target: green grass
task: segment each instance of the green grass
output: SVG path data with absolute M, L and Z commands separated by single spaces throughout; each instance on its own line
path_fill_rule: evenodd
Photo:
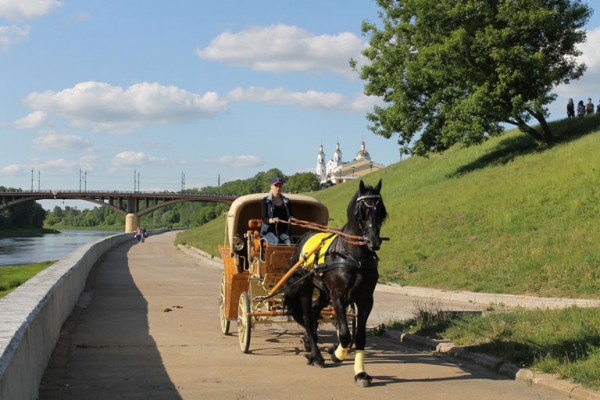
M 558 121 L 551 125 L 560 141 L 549 148 L 537 145 L 521 132 L 510 131 L 479 146 L 467 148 L 455 147 L 441 155 L 435 154 L 428 158 L 412 157 L 365 177 L 369 185 L 383 179 L 383 195 L 390 216 L 381 233 L 391 238 L 379 251 L 381 282 L 443 289 L 556 297 L 598 298 L 600 291 L 600 254 L 598 250 L 600 219 L 600 114 L 589 117 Z M 455 319 L 442 312 L 443 318 L 420 315 L 416 320 L 399 322 L 402 327 L 422 334 L 448 338 L 477 351 L 497 354 L 523 366 L 558 374 L 589 387 L 600 389 L 600 310 L 572 308 L 558 311 L 516 311 Z M 225 217 L 180 234 L 177 240 L 218 256 L 217 244 L 224 241 Z M 333 226 L 341 226 L 345 221 L 345 207 L 358 185 L 351 182 L 311 194 L 328 206 Z
M 587 133 L 600 126 L 600 115 L 580 119 L 556 122 L 554 126 L 562 141 L 550 148 L 540 147 L 522 133 L 511 131 L 482 145 L 468 148 L 456 147 L 441 155 L 434 154 L 428 158 L 412 157 L 365 177 L 366 183 L 373 184 L 382 179 L 384 200 L 390 216 L 382 231 L 383 235 L 391 238 L 379 251 L 381 282 L 455 290 L 562 297 L 593 298 L 600 292 L 600 253 L 597 248 L 600 213 L 600 131 Z M 223 242 L 225 217 L 181 234 L 178 240 L 218 256 L 217 244 Z M 347 203 L 357 188 L 357 183 L 351 182 L 310 194 L 327 204 L 333 219 L 330 225 L 341 226 L 345 221 L 345 211 Z
M 4 266 L 0 266 L 0 298 L 2 298 L 32 277 L 41 271 L 55 263 L 57 261 L 46 261 L 44 262 L 24 265 Z
M 519 366 L 559 375 L 574 382 L 600 391 L 600 313 L 598 309 L 574 307 L 560 310 L 532 310 L 518 309 L 507 312 L 492 312 L 481 315 L 450 316 L 433 304 L 419 306 L 414 318 L 389 326 L 422 335 L 451 341 L 455 344 L 465 346 L 470 352 L 490 354 Z

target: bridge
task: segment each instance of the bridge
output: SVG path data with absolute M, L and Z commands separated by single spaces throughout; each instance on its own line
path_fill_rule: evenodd
M 140 217 L 157 209 L 172 204 L 183 202 L 216 202 L 230 204 L 239 196 L 210 194 L 186 194 L 171 192 L 142 192 L 138 191 L 132 192 L 108 191 L 82 191 L 53 190 L 45 191 L 0 192 L 0 211 L 20 203 L 39 200 L 82 200 L 87 201 L 110 208 L 125 216 L 125 232 L 133 232 L 139 224 Z

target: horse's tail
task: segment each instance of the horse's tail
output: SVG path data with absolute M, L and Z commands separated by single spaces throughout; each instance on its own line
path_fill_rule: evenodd
M 306 281 L 305 276 L 310 272 L 302 268 L 300 268 L 291 275 L 286 282 L 286 285 L 284 291 L 284 306 L 290 316 L 291 315 L 296 322 L 302 326 L 304 326 L 304 320 L 303 311 L 301 303 L 301 298 L 303 297 L 303 293 L 306 289 L 305 284 L 301 281 Z

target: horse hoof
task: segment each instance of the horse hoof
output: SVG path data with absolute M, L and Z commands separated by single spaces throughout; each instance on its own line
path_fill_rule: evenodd
M 354 376 L 354 378 L 356 383 L 361 387 L 368 387 L 371 385 L 372 377 L 370 376 L 366 373 L 362 372 Z
M 321 358 L 314 358 L 307 355 L 305 356 L 307 359 L 307 364 L 310 365 L 314 365 L 312 366 L 323 368 L 325 365 L 325 361 Z
M 339 364 L 343 362 L 343 360 L 338 359 L 335 354 L 335 352 L 330 352 L 330 357 L 331 361 L 337 364 Z

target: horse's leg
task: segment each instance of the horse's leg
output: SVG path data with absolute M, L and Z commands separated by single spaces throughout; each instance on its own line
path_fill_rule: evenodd
M 312 314 L 312 286 L 309 291 L 303 291 L 300 302 L 303 312 L 303 322 L 306 332 L 306 338 L 304 342 L 305 349 L 310 353 L 307 356 L 308 364 L 323 367 L 325 363 L 320 351 L 317 346 L 316 328 L 317 322 Z
M 311 310 L 311 316 L 313 323 L 313 332 L 315 344 L 319 344 L 318 331 L 318 323 L 321 316 L 321 311 L 326 307 L 329 302 L 329 298 L 325 291 L 319 290 L 319 295 L 317 299 L 313 304 Z M 310 351 L 308 348 L 305 350 Z
M 346 315 L 346 308 L 341 299 L 337 298 L 332 300 L 332 301 L 337 323 L 339 344 L 335 350 L 331 355 L 332 361 L 339 363 L 345 359 L 350 349 L 352 342 L 351 334 L 348 325 Z
M 373 297 L 371 296 L 357 303 L 357 322 L 356 337 L 354 341 L 356 350 L 355 351 L 354 368 L 355 376 L 355 380 L 360 386 L 365 387 L 369 386 L 373 378 L 365 372 L 364 361 L 364 351 L 366 344 L 366 324 L 373 306 Z

